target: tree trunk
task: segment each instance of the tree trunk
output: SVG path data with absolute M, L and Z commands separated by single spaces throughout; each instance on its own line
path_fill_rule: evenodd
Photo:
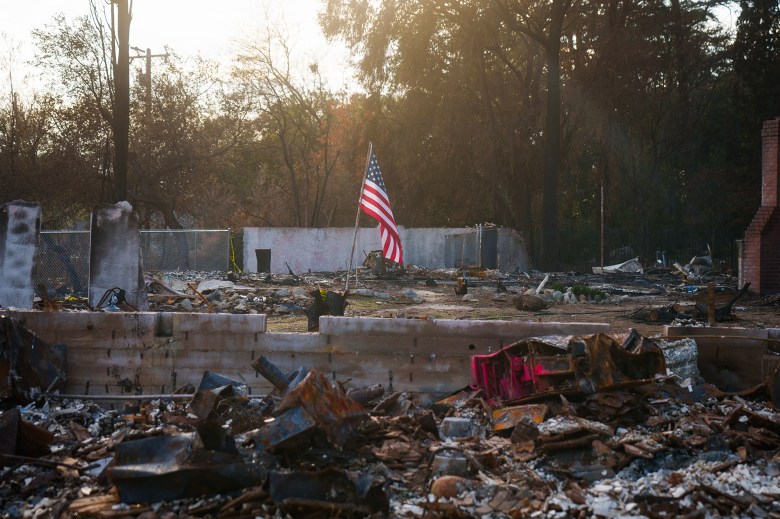
M 545 47 L 547 70 L 547 87 L 545 139 L 545 163 L 543 188 L 542 232 L 541 255 L 541 267 L 546 270 L 552 270 L 557 260 L 558 242 L 558 186 L 560 166 L 560 149 L 561 145 L 560 128 L 560 58 L 562 25 L 565 12 L 563 5 L 563 0 L 556 0 L 553 5 L 553 10 L 550 31 Z

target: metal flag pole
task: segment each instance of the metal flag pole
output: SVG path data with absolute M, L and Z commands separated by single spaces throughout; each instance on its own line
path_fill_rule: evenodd
M 373 148 L 372 142 L 369 142 L 369 149 L 366 160 L 366 165 L 364 171 L 364 175 L 360 186 L 360 193 L 355 222 L 353 241 L 349 260 L 349 264 L 347 272 L 344 293 L 346 294 L 348 290 L 350 273 L 352 268 L 352 264 L 358 228 L 360 212 L 360 202 L 362 199 L 362 195 L 367 175 Z

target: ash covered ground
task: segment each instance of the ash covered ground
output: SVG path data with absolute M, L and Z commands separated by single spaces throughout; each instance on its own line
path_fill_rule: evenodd
M 405 272 L 386 276 L 361 275 L 351 280 L 345 315 L 413 319 L 485 319 L 611 323 L 614 332 L 589 344 L 624 344 L 634 328 L 633 340 L 666 359 L 665 372 L 633 384 L 604 384 L 592 391 L 549 392 L 521 401 L 509 401 L 472 386 L 432 405 L 420 406 L 409 394 L 326 382 L 316 370 L 303 369 L 295 386 L 281 387 L 266 395 L 247 396 L 238 380 L 210 389 L 181 388 L 181 398 L 103 402 L 60 398 L 51 393 L 4 399 L 3 471 L 0 475 L 0 504 L 4 517 L 505 517 L 780 517 L 780 415 L 777 408 L 775 379 L 739 392 L 728 392 L 699 376 L 689 342 L 671 343 L 662 337 L 663 325 L 710 326 L 698 303 L 721 309 L 717 327 L 774 328 L 779 322 L 775 298 L 738 294 L 735 278 L 715 273 L 693 281 L 669 270 L 614 275 L 521 273 L 513 276 L 490 271 L 431 271 L 409 268 Z M 272 275 L 188 272 L 154 272 L 147 278 L 153 310 L 269 314 L 269 330 L 307 332 L 314 290 L 344 292 L 344 273 Z M 84 311 L 81 300 L 55 301 L 61 311 Z

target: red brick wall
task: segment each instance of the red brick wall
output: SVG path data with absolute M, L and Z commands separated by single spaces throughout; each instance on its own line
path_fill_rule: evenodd
M 761 206 L 754 217 L 745 234 L 742 251 L 742 281 L 751 283 L 751 291 L 761 295 L 780 292 L 780 211 L 778 207 L 779 196 L 778 167 L 780 160 L 780 148 L 778 144 L 780 133 L 780 117 L 764 122 L 762 130 L 762 189 Z

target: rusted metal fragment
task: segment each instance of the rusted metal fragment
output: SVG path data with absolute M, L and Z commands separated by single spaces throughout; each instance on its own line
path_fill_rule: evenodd
M 269 476 L 269 493 L 273 500 L 290 512 L 307 510 L 312 511 L 325 511 L 334 513 L 367 515 L 373 513 L 389 513 L 389 501 L 386 482 L 368 473 L 338 470 L 330 468 L 319 472 L 271 472 Z
M 235 395 L 242 396 L 246 396 L 248 393 L 248 387 L 246 383 L 241 381 L 235 380 L 215 372 L 208 370 L 204 372 L 197 390 L 199 392 L 205 390 L 214 390 L 228 385 L 232 387 Z
M 278 391 L 284 391 L 288 389 L 289 383 L 288 377 L 274 364 L 265 356 L 261 355 L 252 365 L 254 369 L 270 382 Z
M 407 415 L 410 411 L 413 404 L 408 395 L 404 392 L 394 392 L 381 399 L 372 409 L 372 413 L 377 414 L 382 414 L 390 416 L 400 416 Z
M 30 403 L 37 394 L 56 389 L 63 388 L 66 379 L 65 372 L 67 361 L 67 351 L 64 345 L 51 346 L 12 318 L 0 315 L 0 406 L 5 406 Z
M 350 398 L 339 388 L 335 388 L 321 372 L 312 369 L 299 384 L 287 391 L 274 411 L 274 420 L 254 432 L 252 436 L 256 445 L 272 451 L 293 449 L 301 445 L 301 441 L 306 439 L 317 430 L 322 431 L 332 445 L 341 448 L 355 435 L 359 427 L 369 416 L 365 408 Z
M 477 398 L 480 394 L 480 390 L 473 390 L 469 385 L 452 394 L 432 404 L 431 408 L 434 413 L 440 417 L 446 414 L 451 408 L 463 405 L 472 398 Z
M 212 421 L 219 420 L 223 410 L 227 412 L 230 406 L 229 401 L 237 396 L 233 386 L 229 385 L 225 385 L 214 389 L 200 390 L 194 395 L 189 405 L 190 411 L 203 421 Z M 225 409 L 220 408 L 225 405 Z
M 362 405 L 364 405 L 377 400 L 383 396 L 385 392 L 384 387 L 380 384 L 376 384 L 374 385 L 362 388 L 356 388 L 352 389 L 347 392 L 348 397 Z
M 521 419 L 526 416 L 530 417 L 535 423 L 542 423 L 548 411 L 548 406 L 543 404 L 531 404 L 527 405 L 512 406 L 495 409 L 492 412 L 493 431 L 500 431 L 514 428 Z
M 285 395 L 275 411 L 277 416 L 291 409 L 300 408 L 304 410 L 312 417 L 318 428 L 322 430 L 333 445 L 340 448 L 356 434 L 358 428 L 368 417 L 367 411 L 359 404 L 334 387 L 323 373 L 317 370 L 311 370 L 305 378 L 294 388 Z
M 532 398 L 557 394 L 589 394 L 608 388 L 628 387 L 649 382 L 657 375 L 665 375 L 666 367 L 662 350 L 648 341 L 639 341 L 631 350 L 627 350 L 613 338 L 603 333 L 581 337 L 546 337 L 524 340 L 508 346 L 493 354 L 472 356 L 472 377 L 473 387 L 481 389 L 486 398 L 518 403 Z
M 270 451 L 285 450 L 290 450 L 300 445 L 316 431 L 317 423 L 308 412 L 301 408 L 292 408 L 277 416 L 273 420 L 256 431 L 251 435 L 256 445 Z
M 209 421 L 219 420 L 220 417 L 229 413 L 231 405 L 231 401 L 248 396 L 248 388 L 246 384 L 211 371 L 205 371 L 198 389 L 189 405 L 190 411 L 202 420 Z
M 522 415 L 515 425 L 511 435 L 511 441 L 519 445 L 528 452 L 532 452 L 535 446 L 535 442 L 539 436 L 539 424 L 529 415 Z
M 265 480 L 267 472 L 263 466 L 253 463 L 246 463 L 237 451 L 231 437 L 226 436 L 218 427 L 201 427 L 195 432 L 176 435 L 154 437 L 116 444 L 116 465 L 109 471 L 109 478 L 118 490 L 122 501 L 127 503 L 144 502 L 154 502 L 235 490 L 260 484 Z
M 0 465 L 11 464 L 15 461 L 5 458 L 6 455 L 32 456 L 41 456 L 49 453 L 51 444 L 54 438 L 54 434 L 43 428 L 30 423 L 22 419 L 20 410 L 16 407 L 0 413 Z
M 261 355 L 252 365 L 256 372 L 260 374 L 270 382 L 274 386 L 276 390 L 283 393 L 286 391 L 295 387 L 304 379 L 308 372 L 308 368 L 300 367 L 292 372 L 286 374 L 274 364 L 271 360 L 266 357 Z

